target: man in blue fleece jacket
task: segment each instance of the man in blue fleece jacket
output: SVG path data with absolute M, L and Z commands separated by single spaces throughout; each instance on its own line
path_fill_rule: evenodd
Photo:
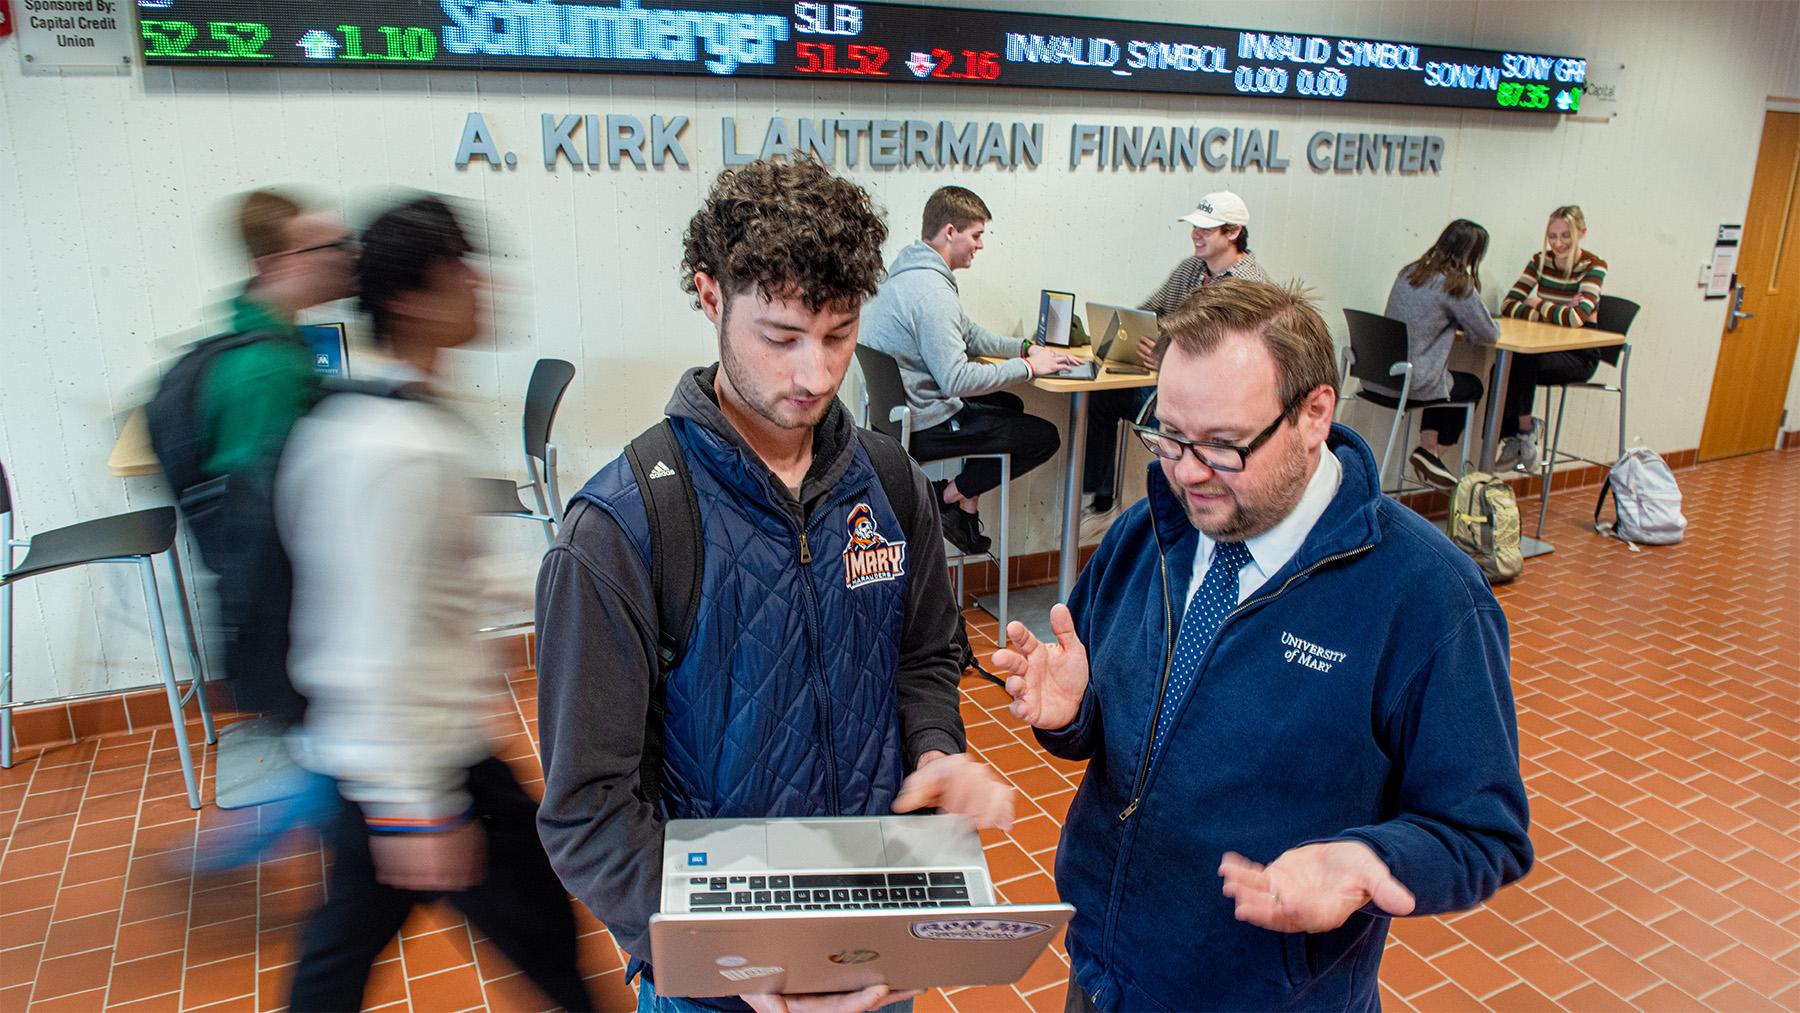
M 1053 642 L 1039 642 L 1018 622 L 1008 630 L 1018 648 L 996 654 L 1019 715 L 1053 754 L 1091 762 L 1067 819 L 1055 869 L 1060 895 L 1078 908 L 1067 939 L 1073 965 L 1069 1009 L 1378 1009 L 1377 973 L 1390 917 L 1468 909 L 1526 872 L 1532 860 L 1509 677 L 1506 619 L 1475 565 L 1427 522 L 1379 493 L 1374 458 L 1360 437 L 1332 422 L 1338 380 L 1328 328 L 1300 291 L 1238 279 L 1200 289 L 1162 323 L 1172 344 L 1138 434 L 1156 455 L 1147 498 L 1122 515 L 1082 574 L 1069 604 L 1052 610 Z

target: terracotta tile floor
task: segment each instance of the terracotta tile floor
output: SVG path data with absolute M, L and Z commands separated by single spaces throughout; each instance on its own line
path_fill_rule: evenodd
M 1521 742 L 1539 860 L 1530 876 L 1473 913 L 1398 921 L 1381 975 L 1388 1009 L 1800 1009 L 1800 536 L 1800 454 L 1770 453 L 1682 472 L 1691 535 L 1682 546 L 1634 553 L 1583 529 L 1592 491 L 1558 494 L 1547 534 L 1563 550 L 1530 562 L 1526 577 L 1498 594 L 1511 619 Z M 0 775 L 0 1009 L 267 1009 L 282 1005 L 298 922 L 321 895 L 325 857 L 313 841 L 296 841 L 255 868 L 228 875 L 194 876 L 194 847 L 258 813 L 186 809 L 168 729 L 50 748 Z M 1002 691 L 970 679 L 962 699 L 971 745 L 1025 791 L 1013 833 L 988 835 L 990 866 L 1010 901 L 1049 900 L 1059 824 L 1081 775 L 1080 766 L 1046 758 L 1005 711 Z M 533 1010 L 544 1001 L 455 913 L 437 907 L 418 914 L 378 965 L 366 999 L 372 1008 Z M 920 1010 L 1060 1010 L 1067 971 L 1060 943 L 1015 987 L 955 991 L 921 997 Z M 511 699 L 501 697 L 499 752 L 535 782 L 535 678 L 529 670 L 510 673 Z M 602 927 L 582 912 L 582 953 L 596 990 L 610 1009 L 632 1007 L 619 953 Z M 983 613 L 970 613 L 974 641 L 991 649 L 993 625 Z

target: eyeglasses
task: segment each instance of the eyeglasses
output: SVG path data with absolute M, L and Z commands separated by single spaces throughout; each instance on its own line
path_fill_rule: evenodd
M 1196 459 L 1214 471 L 1237 473 L 1245 470 L 1250 455 L 1269 440 L 1312 391 L 1303 391 L 1291 400 L 1282 410 L 1279 416 L 1248 443 L 1242 446 L 1213 441 L 1194 441 L 1166 434 L 1144 422 L 1155 414 L 1156 399 L 1152 397 L 1131 427 L 1146 447 L 1159 458 L 1168 461 L 1179 461 L 1185 453 L 1192 452 Z

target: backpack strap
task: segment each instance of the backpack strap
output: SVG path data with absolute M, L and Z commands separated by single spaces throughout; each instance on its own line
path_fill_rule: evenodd
M 890 436 L 858 427 L 857 434 L 872 463 L 891 506 L 900 517 L 903 530 L 910 544 L 917 544 L 916 533 L 912 527 L 919 505 L 913 478 L 914 463 L 905 449 Z M 1004 685 L 1004 681 L 983 669 L 968 640 L 966 628 L 959 618 L 956 627 L 956 640 L 960 653 L 959 663 L 963 669 L 973 668 L 989 681 Z
M 1609 525 L 1601 520 L 1601 515 L 1609 493 L 1613 493 L 1616 499 L 1616 494 L 1613 490 L 1610 472 L 1602 481 L 1593 515 L 1593 524 L 1596 531 L 1605 534 L 1617 535 L 1617 520 Z
M 856 434 L 871 462 L 890 505 L 900 518 L 903 530 L 909 542 L 913 541 L 914 535 L 912 528 L 918 509 L 918 501 L 912 477 L 914 465 L 910 457 L 897 441 L 886 435 L 858 427 Z
M 658 670 L 649 697 L 645 743 L 640 759 L 640 789 L 653 808 L 660 802 L 660 777 L 663 749 L 664 683 L 669 673 L 681 663 L 698 607 L 703 574 L 701 519 L 691 477 L 671 422 L 666 418 L 631 441 L 624 451 L 644 502 L 651 545 L 651 576 L 658 617 L 657 654 Z

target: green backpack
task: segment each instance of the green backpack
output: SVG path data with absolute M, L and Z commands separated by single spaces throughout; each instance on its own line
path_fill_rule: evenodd
M 1451 540 L 1477 563 L 1490 585 L 1510 582 L 1522 572 L 1523 564 L 1520 542 L 1520 520 L 1514 495 L 1507 484 L 1488 472 L 1470 472 L 1463 475 L 1453 490 L 1445 531 Z

